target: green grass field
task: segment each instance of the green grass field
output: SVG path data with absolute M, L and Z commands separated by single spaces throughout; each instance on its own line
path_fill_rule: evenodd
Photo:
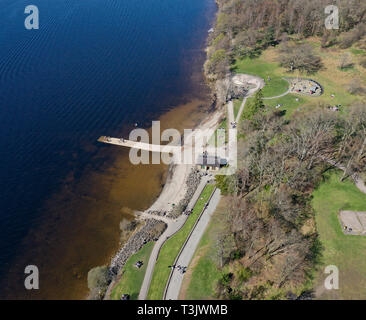
M 131 300 L 137 300 L 138 296 L 145 274 L 146 269 L 150 255 L 154 245 L 154 242 L 148 243 L 141 249 L 135 254 L 130 257 L 126 263 L 123 269 L 123 274 L 120 281 L 116 285 L 113 289 L 111 295 L 111 300 L 119 300 L 122 294 L 129 294 Z M 138 261 L 143 261 L 143 266 L 139 269 L 133 265 Z
M 314 284 L 320 298 L 329 299 L 366 299 L 366 261 L 364 257 L 366 252 L 366 237 L 346 235 L 343 234 L 337 215 L 340 210 L 353 210 L 366 211 L 366 195 L 361 193 L 350 180 L 343 183 L 339 181 L 340 173 L 332 172 L 322 184 L 314 191 L 312 204 L 315 211 L 315 219 L 318 233 L 323 247 L 322 266 L 315 274 Z M 362 99 L 362 97 L 350 94 L 348 90 L 349 83 L 357 76 L 366 81 L 366 71 L 357 64 L 351 70 L 338 70 L 339 58 L 346 50 L 354 55 L 355 63 L 366 51 L 355 48 L 344 50 L 332 48 L 325 50 L 321 49 L 319 40 L 308 40 L 314 46 L 316 53 L 320 55 L 324 64 L 324 68 L 315 74 L 289 73 L 278 65 L 278 48 L 271 48 L 263 52 L 259 58 L 251 59 L 247 58 L 238 60 L 232 67 L 235 72 L 255 75 L 267 80 L 269 76 L 272 80 L 264 87 L 263 92 L 264 97 L 270 97 L 282 94 L 288 89 L 288 84 L 283 77 L 293 77 L 310 78 L 319 82 L 324 87 L 324 94 L 319 97 L 311 97 L 293 94 L 287 95 L 278 99 L 264 100 L 264 104 L 272 108 L 279 104 L 284 105 L 277 110 L 286 110 L 286 117 L 291 118 L 295 110 L 299 111 L 341 104 L 341 113 L 348 111 L 351 104 Z M 220 223 L 214 216 L 200 243 L 194 257 L 195 262 L 188 286 L 185 293 L 186 299 L 209 299 L 214 297 L 215 282 L 220 278 L 221 274 L 214 261 L 214 235 Z M 328 265 L 336 265 L 340 272 L 340 289 L 332 292 L 319 290 L 322 286 L 325 278 L 324 269 Z M 237 114 L 241 101 L 234 100 L 234 113 Z M 247 103 L 251 103 L 250 97 Z M 334 94 L 334 99 L 330 96 Z
M 271 97 L 276 96 L 282 94 L 288 90 L 289 86 L 288 82 L 283 79 L 282 75 L 278 73 L 279 67 L 279 63 L 270 63 L 266 61 L 260 57 L 253 59 L 247 58 L 236 61 L 233 67 L 236 73 L 243 73 L 258 76 L 262 78 L 266 81 L 266 85 L 263 89 L 263 97 Z M 269 76 L 271 80 L 267 82 Z
M 279 95 L 285 92 L 288 88 L 288 82 L 282 78 L 290 77 L 310 78 L 320 83 L 324 89 L 323 95 L 319 97 L 310 97 L 298 95 L 293 95 L 302 99 L 299 104 L 291 100 L 291 95 L 276 99 L 266 101 L 264 103 L 273 105 L 280 104 L 289 105 L 286 109 L 290 115 L 300 106 L 304 104 L 304 111 L 308 105 L 342 105 L 344 111 L 347 111 L 349 106 L 354 102 L 363 99 L 359 96 L 350 94 L 348 88 L 351 81 L 356 78 L 360 78 L 366 81 L 366 73 L 364 69 L 355 62 L 362 57 L 363 50 L 355 48 L 345 50 L 337 49 L 321 50 L 319 41 L 307 41 L 314 46 L 316 52 L 322 59 L 324 66 L 319 72 L 311 75 L 299 72 L 289 73 L 277 63 L 279 53 L 278 48 L 271 48 L 264 51 L 260 57 L 252 59 L 246 58 L 237 60 L 232 66 L 233 70 L 238 73 L 245 73 L 259 76 L 264 79 L 267 83 L 263 90 L 264 97 L 270 97 Z M 353 54 L 355 64 L 350 70 L 339 70 L 339 58 L 346 52 Z M 268 77 L 272 78 L 270 82 L 267 81 Z M 334 94 L 334 99 L 330 96 Z
M 163 297 L 165 286 L 169 277 L 170 270 L 169 266 L 173 265 L 174 261 L 178 254 L 180 249 L 184 243 L 203 208 L 214 190 L 214 185 L 208 184 L 202 192 L 200 197 L 195 206 L 192 213 L 188 218 L 182 229 L 171 238 L 164 243 L 155 266 L 148 294 L 148 300 L 159 300 Z
M 208 227 L 203 236 L 195 253 L 195 256 L 198 256 L 198 260 L 194 267 L 186 292 L 185 298 L 189 300 L 210 299 L 215 299 L 215 287 L 217 282 L 221 277 L 223 271 L 220 271 L 215 261 L 215 237 L 222 224 L 220 223 L 223 218 L 223 212 L 220 210 L 216 210 L 212 218 Z
M 292 113 L 296 110 L 302 105 L 309 101 L 310 98 L 298 95 L 293 94 L 289 94 L 287 95 L 276 99 L 264 100 L 265 105 L 269 107 L 274 109 L 277 105 L 281 104 L 284 106 L 282 106 L 277 110 L 285 110 L 286 112 L 286 117 L 291 117 Z M 295 100 L 298 99 L 298 101 Z
M 339 180 L 341 174 L 333 172 L 332 174 L 327 175 L 327 181 L 321 184 L 319 188 L 313 193 L 314 198 L 312 203 L 316 214 L 316 222 L 317 228 L 323 248 L 322 266 L 319 271 L 316 278 L 316 287 L 322 286 L 323 282 L 326 277 L 324 273 L 324 267 L 328 265 L 334 265 L 338 267 L 340 275 L 339 282 L 339 290 L 327 291 L 326 289 L 320 296 L 320 298 L 329 299 L 366 299 L 366 261 L 365 257 L 366 249 L 366 237 L 349 235 L 345 235 L 342 231 L 337 215 L 340 210 L 366 211 L 366 195 L 360 192 L 350 180 L 342 183 Z
M 241 99 L 236 99 L 232 102 L 234 102 L 234 118 L 236 119 L 237 116 L 240 109 L 241 105 L 243 101 L 243 98 L 239 98 Z
M 285 111 L 286 111 L 285 116 L 287 118 L 291 118 L 292 114 L 296 111 L 305 110 L 307 104 L 310 100 L 311 98 L 294 94 L 289 94 L 280 98 L 272 99 L 264 99 L 263 101 L 266 107 L 269 108 L 268 111 L 272 110 Z M 251 97 L 247 99 L 247 104 L 251 103 L 254 99 L 255 98 Z M 275 107 L 280 104 L 282 104 L 281 108 L 276 109 Z M 298 99 L 298 101 L 295 100 Z

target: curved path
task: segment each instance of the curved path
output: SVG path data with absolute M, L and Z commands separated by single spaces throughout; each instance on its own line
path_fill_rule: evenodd
M 165 242 L 168 239 L 182 228 L 188 216 L 182 215 L 176 220 L 165 218 L 144 213 L 140 214 L 141 218 L 153 218 L 164 221 L 167 225 L 167 228 L 155 244 L 149 259 L 144 279 L 139 295 L 139 300 L 143 300 L 147 298 L 148 293 L 156 261 L 162 246 Z M 164 207 L 168 211 L 170 207 L 170 202 L 178 203 L 180 196 L 185 194 L 185 183 L 187 174 L 192 165 L 184 165 L 179 162 L 174 171 L 171 181 L 166 183 L 162 193 L 152 207 L 154 210 L 163 211 Z M 194 146 L 185 146 L 157 145 L 123 139 L 102 136 L 98 140 L 99 142 L 154 152 L 166 152 L 176 154 L 181 152 L 185 149 L 190 149 Z M 222 112 L 219 110 L 200 126 L 200 130 L 198 134 L 194 134 L 196 145 L 203 147 L 206 143 L 205 138 L 211 135 L 217 129 Z M 236 129 L 231 128 L 230 123 L 228 123 L 229 135 L 228 149 L 229 155 L 229 168 L 236 168 L 236 148 L 231 148 L 231 145 L 236 145 L 237 133 Z M 264 86 L 264 80 L 258 77 L 247 75 L 240 75 L 240 79 L 255 86 L 254 88 L 249 90 L 247 97 L 251 95 Z M 207 225 L 210 218 L 211 206 L 205 210 L 203 222 L 199 221 L 200 225 L 196 232 L 196 228 L 189 239 L 194 239 L 199 240 L 205 228 L 204 222 Z M 187 209 L 192 208 L 195 204 L 203 189 L 211 177 L 207 176 L 202 178 L 201 182 L 190 202 Z M 233 102 L 231 101 L 228 105 L 229 118 L 234 122 Z M 191 243 L 187 249 L 193 257 L 195 245 Z M 244 108 L 246 99 L 245 98 L 236 118 L 239 119 Z M 183 257 L 187 260 L 188 254 L 184 253 Z M 216 192 L 214 199 L 219 197 Z M 223 146 L 221 151 L 226 150 Z M 177 296 L 179 292 L 179 285 Z
M 247 78 L 247 82 L 251 84 L 255 85 L 255 87 L 249 90 L 247 94 L 244 98 L 237 115 L 235 122 L 239 123 L 240 118 L 245 106 L 247 99 L 248 98 L 252 96 L 257 90 L 262 89 L 265 85 L 265 84 L 264 80 L 256 76 L 246 75 L 245 75 Z
M 145 275 L 140 291 L 138 299 L 141 300 L 146 300 L 151 281 L 156 261 L 158 258 L 159 253 L 162 246 L 169 237 L 170 237 L 182 228 L 186 220 L 187 216 L 181 215 L 178 219 L 173 222 L 167 223 L 167 228 L 164 232 L 159 238 L 156 242 L 151 253 L 146 270 Z
M 285 96 L 289 94 L 290 92 L 291 94 L 291 84 L 289 80 L 285 78 L 281 78 L 284 80 L 288 82 L 289 86 L 288 90 L 284 93 L 276 96 L 270 97 L 264 97 L 263 100 L 268 100 L 280 98 Z
M 154 269 L 161 248 L 167 239 L 168 239 L 182 228 L 188 216 L 182 214 L 179 218 L 175 220 L 166 218 L 167 228 L 155 244 L 150 256 L 144 278 L 143 283 L 141 287 L 138 299 L 141 300 L 146 300 L 148 293 Z M 187 207 L 187 210 L 191 210 L 194 206 L 203 190 L 211 177 L 205 175 L 202 179 L 197 189 Z M 144 217 L 154 217 L 154 215 L 144 214 Z M 157 217 L 160 221 L 162 217 Z
M 240 119 L 241 115 L 243 111 L 248 98 L 254 95 L 257 90 L 262 89 L 265 85 L 265 84 L 264 80 L 258 77 L 254 76 L 244 75 L 248 78 L 248 82 L 254 84 L 255 86 L 254 88 L 249 90 L 247 94 L 244 98 L 242 103 L 235 121 L 238 123 Z M 287 95 L 292 92 L 291 91 L 290 86 L 289 86 L 288 90 L 284 93 L 280 95 L 271 97 L 264 97 L 263 100 L 268 100 L 280 98 Z
M 280 98 L 284 96 L 285 96 L 291 92 L 291 91 L 290 87 L 286 92 L 280 95 L 271 97 L 264 97 L 263 100 L 267 100 Z
M 201 238 L 208 225 L 212 215 L 214 212 L 220 200 L 221 196 L 220 189 L 216 189 L 210 200 L 208 205 L 199 218 L 199 219 L 194 228 L 191 232 L 175 263 L 177 265 L 184 266 L 188 266 L 197 248 Z M 179 295 L 180 289 L 184 278 L 184 274 L 183 274 L 177 269 L 173 269 L 172 274 L 166 288 L 164 300 L 177 300 Z

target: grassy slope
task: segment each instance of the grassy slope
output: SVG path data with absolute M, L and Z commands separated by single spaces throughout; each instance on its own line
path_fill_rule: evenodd
M 222 221 L 222 216 L 224 211 L 220 208 L 222 204 L 221 203 L 213 215 L 209 225 L 203 236 L 195 253 L 195 255 L 200 257 L 195 265 L 190 279 L 185 280 L 189 281 L 185 295 L 185 298 L 189 300 L 208 299 L 213 299 L 215 287 L 217 282 L 220 278 L 222 273 L 217 266 L 214 260 L 215 250 L 215 235 L 220 228 L 220 221 Z
M 157 300 L 162 299 L 166 283 L 169 277 L 170 271 L 168 267 L 174 263 L 174 261 L 197 219 L 207 201 L 214 190 L 214 185 L 207 185 L 203 191 L 197 203 L 182 229 L 164 244 L 159 255 L 159 257 L 155 266 L 149 291 L 148 296 L 148 300 Z
M 299 73 L 293 74 L 287 72 L 277 64 L 278 54 L 278 48 L 271 48 L 267 50 L 257 59 L 244 59 L 236 62 L 233 67 L 237 73 L 246 73 L 261 76 L 264 80 L 269 76 L 276 81 L 271 81 L 263 90 L 265 97 L 279 95 L 287 90 L 287 84 L 278 80 L 284 77 L 298 77 L 311 78 L 321 83 L 324 88 L 324 94 L 320 97 L 310 97 L 291 94 L 281 98 L 270 100 L 265 100 L 266 105 L 273 108 L 278 104 L 284 104 L 279 110 L 286 110 L 286 117 L 291 117 L 295 111 L 300 112 L 311 106 L 316 106 L 321 104 L 332 105 L 341 104 L 346 112 L 350 104 L 361 99 L 361 97 L 352 95 L 347 92 L 348 85 L 356 76 L 366 82 L 366 70 L 356 63 L 365 56 L 362 51 L 356 48 L 344 50 L 332 48 L 324 50 L 320 48 L 319 39 L 308 39 L 319 55 L 321 55 L 324 66 L 322 70 L 311 76 Z M 341 208 L 366 210 L 366 196 L 360 193 L 350 181 L 342 184 L 337 181 L 336 176 L 332 176 L 328 183 L 323 184 L 315 191 L 313 204 L 316 212 L 316 221 L 324 249 L 324 265 L 335 264 L 340 268 L 341 280 L 340 284 L 341 288 L 335 297 L 354 298 L 366 296 L 366 278 L 366 261 L 363 257 L 366 249 L 366 239 L 352 236 L 345 236 L 341 230 L 335 213 Z M 186 299 L 199 299 L 210 298 L 213 294 L 214 282 L 221 276 L 211 257 L 213 253 L 213 238 L 209 235 L 214 233 L 217 226 L 212 222 L 204 236 L 195 255 L 200 256 L 193 270 L 191 279 L 186 294 Z M 347 51 L 352 53 L 352 58 L 356 64 L 353 68 L 346 71 L 339 70 L 338 66 L 340 57 Z M 323 282 L 324 274 L 317 274 L 317 281 Z M 233 109 L 237 112 L 239 102 L 235 100 Z M 322 298 L 332 297 L 329 292 L 324 294 Z M 335 94 L 335 98 L 331 98 L 330 94 Z M 300 98 L 297 103 L 295 98 Z
M 261 77 L 268 83 L 263 89 L 263 93 L 264 97 L 269 97 L 276 96 L 282 94 L 287 91 L 289 86 L 287 81 L 283 79 L 281 75 L 278 71 L 279 67 L 278 63 L 265 61 L 262 57 L 253 59 L 245 58 L 246 59 L 239 60 L 235 63 L 234 68 L 235 72 L 249 74 Z M 269 76 L 272 79 L 268 82 L 267 80 Z
M 294 94 L 289 94 L 285 96 L 280 98 L 268 100 L 265 100 L 265 104 L 271 108 L 275 108 L 277 105 L 282 104 L 283 106 L 284 107 L 280 107 L 280 110 L 286 109 L 286 115 L 287 117 L 291 117 L 294 111 L 296 110 L 307 101 L 305 97 Z M 295 100 L 298 99 L 298 101 Z
M 325 291 L 320 296 L 320 298 L 348 299 L 364 299 L 366 296 L 366 261 L 365 257 L 366 247 L 366 237 L 359 236 L 345 235 L 342 231 L 337 215 L 340 210 L 366 211 L 366 195 L 361 193 L 352 182 L 348 181 L 341 183 L 339 180 L 340 174 L 333 173 L 327 176 L 327 181 L 320 186 L 314 193 L 313 206 L 316 213 L 316 222 L 321 242 L 324 248 L 323 254 L 322 265 L 317 276 L 317 285 L 322 287 L 323 282 L 326 277 L 324 273 L 324 267 L 328 265 L 336 265 L 340 271 L 339 290 Z
M 273 108 L 278 104 L 284 104 L 279 110 L 286 110 L 288 117 L 291 117 L 292 113 L 300 107 L 299 111 L 304 110 L 311 105 L 317 105 L 321 104 L 330 105 L 336 105 L 340 104 L 346 109 L 352 103 L 361 99 L 361 97 L 352 95 L 347 92 L 348 85 L 353 79 L 359 78 L 366 82 L 366 70 L 356 63 L 365 57 L 359 53 L 359 49 L 352 48 L 343 50 L 338 48 L 321 49 L 319 39 L 312 38 L 306 41 L 312 44 L 317 54 L 321 56 L 324 66 L 324 68 L 315 74 L 310 75 L 296 72 L 290 73 L 278 65 L 279 48 L 270 48 L 263 52 L 259 58 L 249 59 L 249 58 L 238 60 L 233 67 L 236 73 L 247 73 L 259 76 L 266 80 L 269 75 L 273 80 L 263 88 L 264 97 L 276 96 L 286 91 L 289 86 L 285 80 L 279 81 L 284 77 L 295 77 L 310 78 L 319 82 L 324 87 L 324 94 L 319 97 L 312 97 L 297 95 L 289 95 L 278 99 L 268 100 L 264 100 L 265 104 Z M 338 68 L 340 57 L 346 52 L 350 52 L 352 59 L 355 64 L 353 68 L 348 70 L 343 71 Z M 335 98 L 330 98 L 331 94 L 335 94 Z M 299 97 L 299 102 L 295 102 L 296 97 Z
M 121 280 L 116 285 L 112 291 L 111 296 L 111 300 L 119 300 L 122 294 L 129 294 L 131 300 L 137 300 L 138 296 L 144 277 L 149 258 L 154 245 L 151 241 L 135 254 L 130 257 L 127 261 L 123 269 L 123 274 Z M 143 266 L 139 269 L 138 269 L 133 265 L 140 260 L 144 262 Z

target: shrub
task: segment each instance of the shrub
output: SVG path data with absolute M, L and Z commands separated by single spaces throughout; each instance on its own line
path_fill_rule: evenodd
M 220 281 L 220 283 L 224 286 L 228 286 L 231 282 L 233 275 L 232 273 L 224 273 L 221 278 Z
M 88 284 L 88 288 L 91 290 L 98 289 L 102 291 L 106 289 L 111 280 L 111 275 L 109 270 L 107 266 L 99 266 L 92 269 L 88 272 L 88 278 L 87 276 Z
M 216 175 L 215 177 L 216 187 L 220 189 L 222 194 L 225 195 L 227 195 L 229 190 L 227 180 L 227 176 L 221 175 Z
M 352 57 L 351 59 L 351 54 L 347 52 L 348 53 L 343 54 L 340 59 L 339 64 L 339 68 L 342 70 L 351 68 L 353 66 Z
M 236 250 L 232 252 L 231 255 L 231 260 L 237 260 L 241 258 L 242 256 L 242 252 L 241 254 L 240 250 Z
M 321 47 L 323 48 L 327 48 L 331 47 L 337 43 L 337 40 L 335 36 L 330 32 L 325 32 L 321 40 Z
M 230 291 L 229 298 L 231 300 L 242 300 L 243 298 L 240 292 L 236 290 L 235 290 L 231 292 Z
M 237 271 L 237 275 L 238 279 L 242 282 L 245 282 L 249 280 L 252 275 L 252 271 L 249 268 L 243 267 Z

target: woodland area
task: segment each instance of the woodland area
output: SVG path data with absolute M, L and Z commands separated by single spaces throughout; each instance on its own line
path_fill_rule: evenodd
M 239 126 L 241 137 L 238 149 L 239 168 L 234 176 L 216 176 L 217 185 L 229 199 L 230 206 L 227 211 L 226 231 L 217 236 L 216 246 L 221 269 L 225 271 L 216 288 L 217 297 L 223 299 L 269 299 L 284 298 L 283 293 L 289 299 L 305 299 L 312 298 L 311 275 L 321 256 L 321 247 L 314 221 L 314 214 L 311 202 L 313 190 L 324 180 L 324 173 L 334 167 L 328 163 L 337 163 L 346 168 L 342 180 L 355 173 L 364 173 L 366 164 L 366 104 L 362 102 L 353 105 L 346 114 L 334 113 L 324 106 L 310 109 L 306 112 L 297 113 L 290 119 L 281 112 L 266 109 L 259 91 Z M 217 80 L 226 77 L 237 59 L 258 57 L 269 46 L 280 46 L 281 55 L 278 62 L 290 72 L 296 70 L 310 74 L 322 68 L 321 59 L 314 54 L 311 46 L 287 41 L 289 37 L 295 36 L 301 40 L 314 35 L 321 38 L 321 46 L 325 48 L 336 45 L 340 48 L 348 48 L 366 36 L 366 2 L 361 0 L 335 1 L 341 12 L 340 29 L 329 31 L 324 27 L 324 8 L 332 2 L 328 0 L 244 0 L 218 0 L 219 12 L 216 27 L 209 41 L 208 58 L 205 65 L 206 78 L 213 83 Z M 341 60 L 340 69 L 346 68 L 349 60 L 345 55 Z M 228 241 L 231 235 L 233 241 Z
M 310 204 L 312 192 L 322 179 L 322 174 L 331 168 L 326 159 L 330 159 L 343 164 L 348 168 L 348 175 L 352 172 L 362 172 L 366 164 L 366 112 L 365 105 L 354 106 L 349 116 L 341 117 L 327 109 L 301 115 L 291 122 L 284 119 L 282 113 L 277 111 L 269 113 L 258 111 L 251 120 L 244 120 L 241 126 L 245 137 L 239 149 L 240 168 L 234 176 L 217 178 L 217 182 L 223 192 L 230 197 L 227 224 L 227 234 L 234 234 L 235 248 L 226 247 L 225 234 L 216 242 L 224 263 L 235 262 L 235 269 L 238 274 L 231 274 L 220 282 L 218 293 L 221 298 L 264 298 L 267 286 L 293 288 L 306 282 L 307 275 L 319 257 L 319 245 L 315 228 L 306 228 L 307 222 L 312 220 L 313 212 Z
M 312 36 L 322 37 L 322 43 L 324 47 L 337 44 L 344 48 L 350 47 L 354 43 L 362 38 L 366 33 L 366 2 L 362 0 L 344 0 L 340 1 L 316 0 L 217 0 L 219 11 L 214 32 L 210 35 L 208 57 L 205 66 L 206 77 L 212 81 L 225 77 L 230 70 L 231 65 L 235 59 L 246 57 L 256 57 L 267 47 L 276 45 L 289 36 L 295 34 L 305 38 Z M 327 30 L 324 25 L 325 17 L 324 8 L 332 3 L 338 6 L 340 11 L 340 23 L 339 30 Z M 304 51 L 297 50 L 304 55 L 311 54 L 308 48 Z

